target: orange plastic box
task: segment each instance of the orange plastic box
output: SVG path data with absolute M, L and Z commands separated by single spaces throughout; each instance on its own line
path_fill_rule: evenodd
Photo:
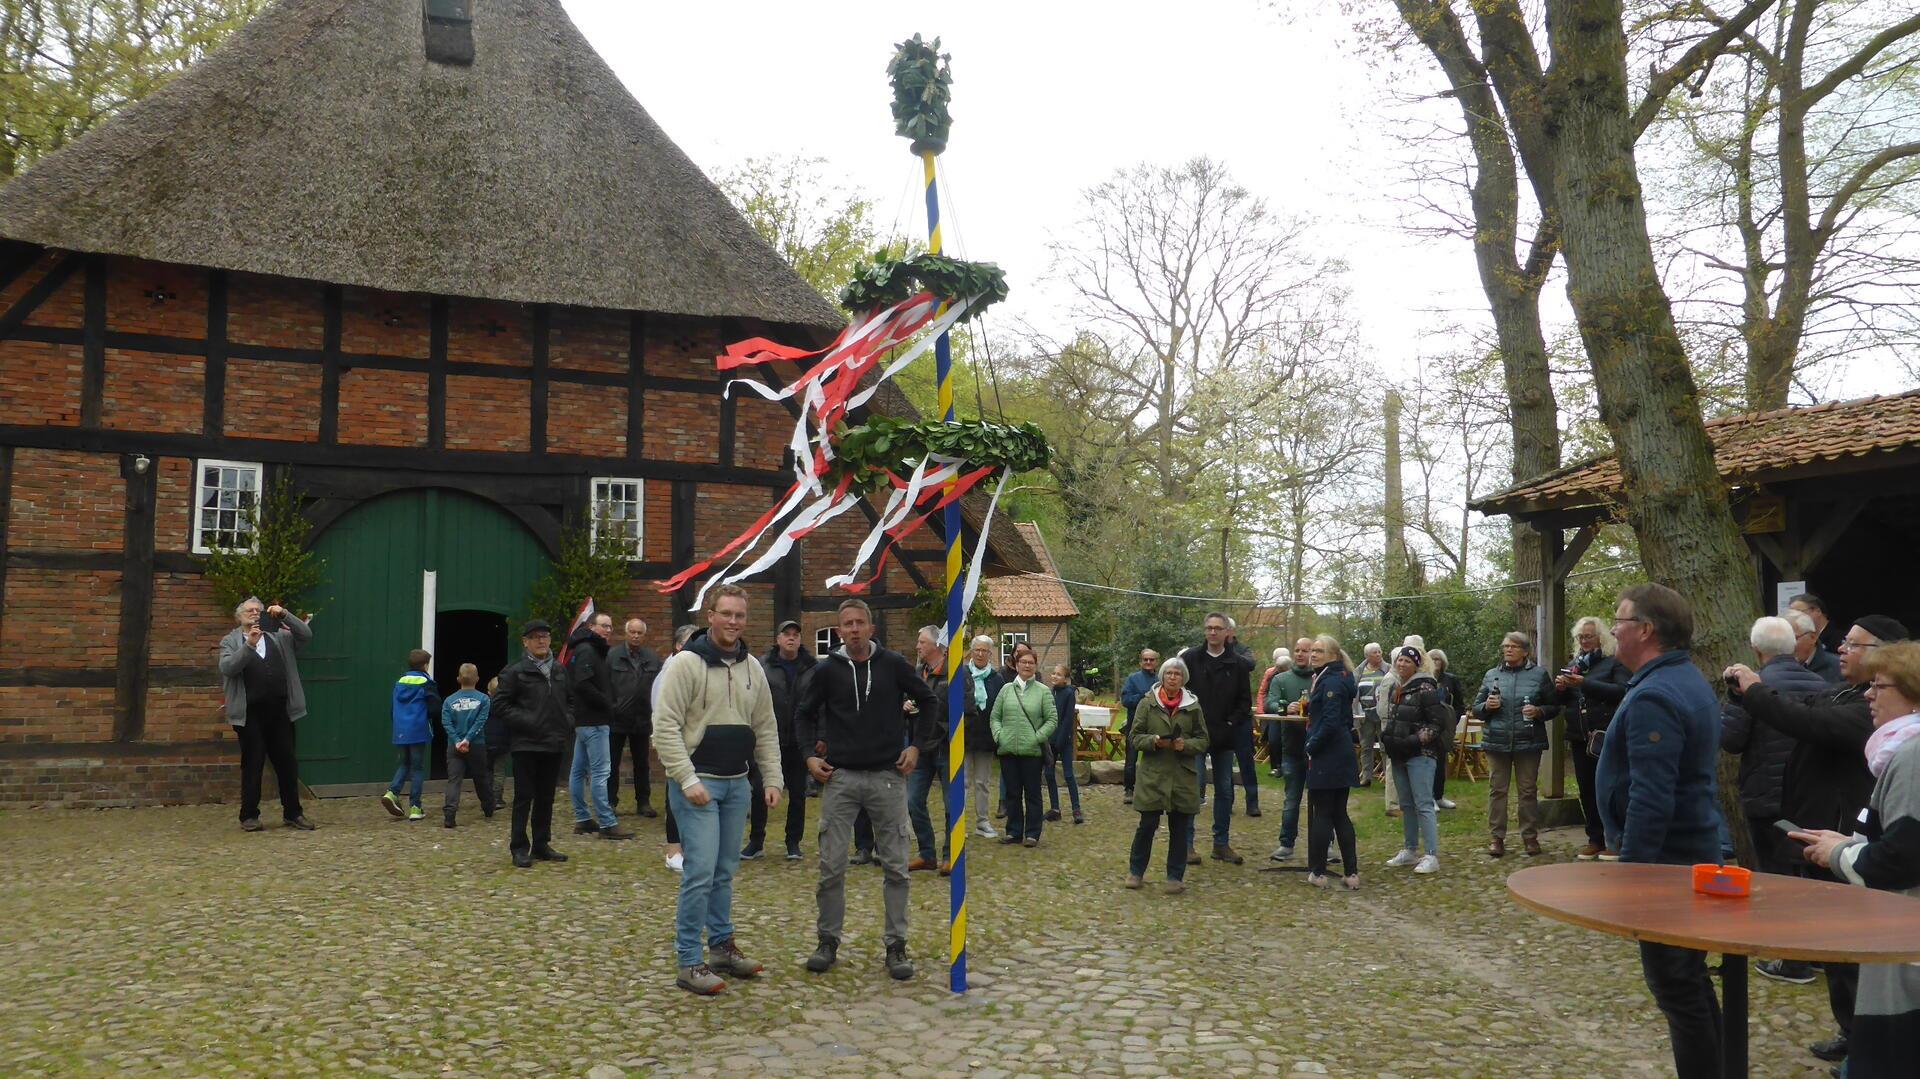
M 1735 866 L 1722 866 L 1710 864 L 1695 864 L 1692 871 L 1693 891 L 1712 896 L 1745 898 L 1750 895 L 1752 873 L 1747 869 Z

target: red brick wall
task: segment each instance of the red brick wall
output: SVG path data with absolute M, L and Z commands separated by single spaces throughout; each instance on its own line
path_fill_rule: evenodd
M 645 395 L 643 456 L 651 459 L 693 463 L 715 463 L 718 459 L 718 409 L 716 396 L 649 390 Z
M 226 372 L 224 418 L 225 431 L 229 436 L 313 442 L 318 440 L 321 411 L 322 368 L 314 364 L 241 360 L 230 362 Z
M 7 542 L 12 549 L 34 548 L 120 550 L 123 542 L 124 488 L 117 455 L 21 448 L 15 451 L 13 473 L 13 497 Z M 11 604 L 13 594 L 10 576 L 7 598 Z
M 301 349 L 320 349 L 324 342 L 324 289 L 320 284 L 240 273 L 229 274 L 229 311 L 228 336 L 229 342 Z
M 339 396 L 339 442 L 393 446 L 425 446 L 427 435 L 428 378 L 424 373 L 358 368 L 341 373 Z
M 28 325 L 67 328 L 80 328 L 84 322 L 84 284 L 86 272 L 83 266 L 74 271 L 61 286 L 24 320 Z M 38 272 L 23 276 L 31 277 L 36 285 L 43 275 Z M 42 262 L 50 269 L 52 263 Z
M 226 742 L 183 746 L 178 751 L 154 755 L 0 759 L 0 806 L 57 806 L 79 808 L 237 801 L 239 791 L 238 754 L 230 733 Z M 264 783 L 265 797 L 274 798 L 275 783 L 269 766 Z M 270 805 L 262 817 L 277 822 L 278 813 Z
M 651 376 L 708 379 L 716 379 L 714 360 L 730 341 L 718 320 L 656 315 L 649 320 L 644 344 L 646 373 Z
M 158 552 L 182 552 L 190 549 L 194 476 L 194 461 L 182 458 L 156 458 L 154 465 L 156 471 L 156 506 L 155 547 Z
M 478 376 L 447 376 L 445 448 L 526 452 L 529 448 L 530 387 L 527 383 Z
M 207 326 L 207 272 L 197 269 L 135 259 L 109 259 L 107 265 L 107 326 L 109 331 L 205 339 Z
M 627 372 L 630 346 L 629 318 L 625 313 L 563 307 L 552 312 L 549 324 L 549 364 L 552 369 L 620 373 Z M 619 391 L 623 401 L 625 391 Z
M 601 386 L 553 383 L 549 387 L 547 432 L 549 451 L 557 453 L 623 457 L 626 453 L 627 399 L 625 390 Z
M 203 357 L 177 356 L 110 349 L 106 353 L 102 419 L 105 428 L 188 434 L 200 434 L 203 426 Z
M 404 294 L 357 288 L 344 288 L 342 296 L 342 352 L 354 354 L 371 354 L 426 359 L 430 352 L 431 318 L 429 298 L 423 295 Z
M 0 687 L 0 743 L 107 742 L 112 740 L 115 690 L 112 686 L 80 688 L 15 687 Z M 0 769 L 12 762 L 0 760 Z
M 449 326 L 448 359 L 454 362 L 472 362 L 530 366 L 532 362 L 531 311 L 524 305 L 474 300 L 454 299 L 449 301 Z
M 79 347 L 20 341 L 0 342 L 0 423 L 26 425 L 77 426 L 79 422 L 83 363 L 82 351 Z
M 5 620 L 0 625 L 0 661 L 12 666 L 71 668 L 112 668 L 116 656 L 119 606 L 119 573 L 115 571 L 85 571 L 28 569 L 15 566 L 8 569 Z

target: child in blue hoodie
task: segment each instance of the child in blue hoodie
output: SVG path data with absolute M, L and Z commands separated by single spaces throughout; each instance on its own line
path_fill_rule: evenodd
M 490 698 L 477 690 L 478 670 L 473 663 L 463 663 L 458 670 L 459 690 L 447 698 L 441 708 L 441 722 L 446 734 L 447 781 L 444 806 L 444 827 L 454 828 L 464 777 L 471 775 L 483 814 L 490 819 L 494 810 L 494 788 L 486 736 L 486 730 L 490 709 Z
M 408 656 L 409 670 L 396 681 L 392 696 L 393 743 L 398 751 L 398 765 L 392 783 L 381 799 L 388 812 L 396 817 L 404 816 L 409 820 L 423 820 L 422 800 L 426 775 L 426 754 L 432 740 L 430 717 L 440 710 L 441 702 L 434 679 L 426 672 L 432 656 L 424 649 L 413 649 Z M 410 807 L 403 811 L 399 801 L 399 791 L 410 781 Z

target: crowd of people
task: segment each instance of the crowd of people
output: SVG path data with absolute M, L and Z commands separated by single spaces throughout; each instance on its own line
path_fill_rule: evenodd
M 1540 855 L 1537 779 L 1550 719 L 1564 713 L 1587 838 L 1577 859 L 1678 864 L 1725 861 L 1732 845 L 1715 793 L 1719 751 L 1739 755 L 1739 800 L 1762 870 L 1920 894 L 1920 646 L 1894 618 L 1868 614 L 1842 627 L 1810 593 L 1751 627 L 1752 662 L 1726 667 L 1724 703 L 1692 660 L 1692 607 L 1673 590 L 1652 583 L 1626 589 L 1611 620 L 1583 617 L 1571 628 L 1577 654 L 1562 670 L 1546 670 L 1526 634 L 1511 633 L 1471 694 L 1442 651 L 1411 635 L 1390 652 L 1368 643 L 1357 665 L 1334 636 L 1300 638 L 1260 675 L 1227 614 L 1207 614 L 1199 643 L 1168 659 L 1148 648 L 1122 686 L 1125 803 L 1138 815 L 1123 887 L 1142 889 L 1163 822 L 1168 832 L 1164 891 L 1184 891 L 1187 867 L 1203 862 L 1194 829 L 1211 795 L 1211 858 L 1243 865 L 1231 842 L 1236 800 L 1261 817 L 1253 749 L 1257 716 L 1285 797 L 1272 862 L 1293 861 L 1306 803 L 1308 884 L 1360 888 L 1350 792 L 1383 779 L 1387 812 L 1402 819 L 1403 847 L 1385 863 L 1428 875 L 1440 870 L 1438 834 L 1451 740 L 1474 720 L 1490 770 L 1487 856 L 1505 857 L 1510 796 L 1526 855 Z M 665 660 L 646 647 L 647 625 L 631 619 L 615 644 L 612 617 L 599 613 L 573 632 L 564 661 L 553 653 L 551 626 L 536 619 L 521 627 L 522 654 L 482 694 L 472 663 L 458 668 L 459 691 L 441 700 L 419 649 L 392 689 L 396 774 L 380 801 L 392 815 L 419 821 L 432 716 L 447 733 L 444 826 L 455 827 L 463 783 L 471 779 L 486 817 L 501 809 L 500 761 L 514 762 L 510 856 L 517 867 L 566 860 L 552 844 L 552 806 L 568 750 L 575 832 L 620 841 L 617 753 L 631 748 L 637 812 L 649 817 L 649 744 L 666 774 L 667 865 L 681 873 L 675 940 L 677 985 L 707 996 L 764 969 L 737 947 L 730 910 L 739 862 L 762 857 L 769 815 L 786 801 L 785 856 L 800 860 L 809 794 L 818 798 L 817 946 L 804 966 L 823 973 L 839 962 L 849 863 L 882 867 L 884 967 L 895 979 L 913 976 L 906 929 L 911 872 L 950 872 L 953 805 L 937 844 L 927 802 L 948 776 L 947 686 L 959 680 L 970 805 L 984 807 L 997 770 L 1000 805 L 974 822 L 975 835 L 1028 849 L 1040 847 L 1046 822 L 1064 820 L 1057 785 L 1065 778 L 1072 822 L 1086 821 L 1072 762 L 1078 695 L 1063 664 L 1041 681 L 1037 654 L 1023 643 L 1002 666 L 991 637 L 978 637 L 950 677 L 940 626 L 921 627 L 912 659 L 878 645 L 868 605 L 848 598 L 836 613 L 840 646 L 818 657 L 804 647 L 798 622 L 780 623 L 772 648 L 756 658 L 741 638 L 750 615 L 745 591 L 726 585 L 711 590 L 703 627 L 680 626 Z M 258 831 L 261 766 L 274 763 L 287 825 L 312 830 L 299 799 L 291 725 L 305 713 L 295 656 L 312 634 L 291 612 L 249 598 L 220 650 L 228 714 L 242 748 L 241 827 Z M 1920 976 L 1915 967 L 1823 964 L 1837 1036 L 1808 1048 L 1858 1077 L 1900 1074 L 1920 1038 Z M 1642 942 L 1642 973 L 1668 1024 L 1680 1076 L 1718 1075 L 1722 1052 L 1719 1004 L 1701 951 Z M 1805 963 L 1762 962 L 1763 975 L 1800 984 L 1816 977 Z

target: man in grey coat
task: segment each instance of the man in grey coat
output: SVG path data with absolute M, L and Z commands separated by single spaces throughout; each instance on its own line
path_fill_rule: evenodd
M 276 774 L 285 825 L 302 830 L 314 831 L 315 825 L 304 816 L 299 793 L 294 723 L 307 714 L 295 656 L 313 637 L 307 624 L 277 604 L 268 606 L 251 596 L 235 609 L 237 626 L 222 639 L 217 667 L 223 678 L 226 715 L 240 743 L 242 772 L 241 825 L 245 831 L 260 831 L 259 806 L 263 763 L 270 761 Z

